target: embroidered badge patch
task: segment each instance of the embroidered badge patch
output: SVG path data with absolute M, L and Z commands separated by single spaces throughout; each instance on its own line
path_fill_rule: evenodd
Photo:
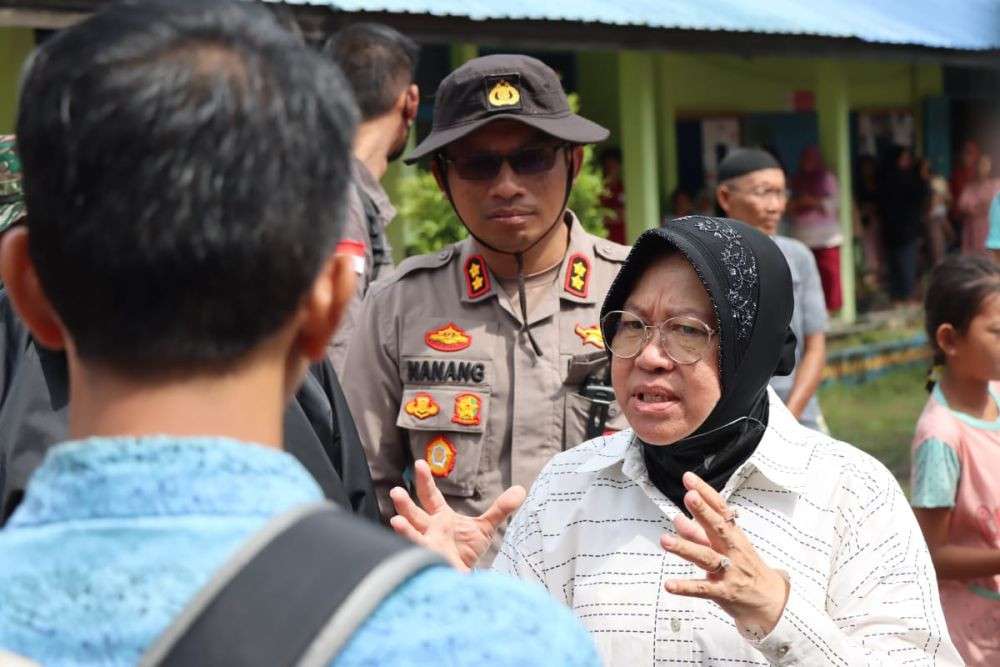
M 482 401 L 481 397 L 473 393 L 464 393 L 456 396 L 454 403 L 454 411 L 451 420 L 454 423 L 466 426 L 475 426 L 480 424 L 480 413 L 482 405 Z
M 517 86 L 520 79 L 516 76 L 489 77 L 485 80 L 487 105 L 489 109 L 521 109 L 521 96 Z
M 577 297 L 586 298 L 589 292 L 590 268 L 590 263 L 588 258 L 582 254 L 574 254 L 569 260 L 569 265 L 566 274 L 565 291 Z
M 603 337 L 600 327 L 596 325 L 585 327 L 578 323 L 575 328 L 575 332 L 581 339 L 583 345 L 592 345 L 600 349 L 605 349 Z
M 491 287 L 488 270 L 484 260 L 481 255 L 473 255 L 466 260 L 464 271 L 468 298 L 476 298 L 490 291 Z
M 405 404 L 404 409 L 406 413 L 420 420 L 423 420 L 439 414 L 441 408 L 430 394 L 423 392 L 419 392 L 413 396 L 411 400 Z
M 433 475 L 437 477 L 446 477 L 451 473 L 455 466 L 456 450 L 454 446 L 447 438 L 442 435 L 438 435 L 428 442 L 425 451 L 425 459 L 429 465 Z
M 433 349 L 444 352 L 454 352 L 466 349 L 471 345 L 472 340 L 471 336 L 456 324 L 450 322 L 443 327 L 426 332 L 424 338 L 426 344 Z

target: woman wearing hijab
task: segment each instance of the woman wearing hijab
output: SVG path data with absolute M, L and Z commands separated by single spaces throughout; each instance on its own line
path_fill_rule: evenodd
M 801 154 L 797 171 L 791 182 L 792 196 L 790 207 L 792 236 L 810 248 L 815 256 L 822 283 L 827 310 L 838 311 L 843 306 L 840 260 L 840 248 L 843 238 L 839 216 L 838 194 L 839 190 L 836 178 L 826 167 L 818 146 L 808 146 Z
M 608 665 L 675 663 L 723 665 L 786 664 L 959 664 L 940 609 L 935 576 L 921 533 L 895 479 L 879 462 L 852 447 L 801 426 L 767 386 L 772 375 L 792 370 L 795 338 L 788 331 L 793 307 L 790 272 L 777 246 L 763 234 L 735 220 L 694 216 L 642 234 L 609 292 L 602 308 L 602 331 L 612 362 L 612 385 L 632 428 L 589 441 L 556 456 L 541 474 L 512 523 L 494 568 L 541 584 L 573 610 L 591 632 Z

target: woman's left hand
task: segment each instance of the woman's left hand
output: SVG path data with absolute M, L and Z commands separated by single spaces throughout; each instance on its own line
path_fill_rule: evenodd
M 735 515 L 715 489 L 689 471 L 682 479 L 688 491 L 683 500 L 696 521 L 679 516 L 675 521 L 679 537 L 661 536 L 662 547 L 705 570 L 705 579 L 666 581 L 665 588 L 669 593 L 712 600 L 733 618 L 739 628 L 752 636 L 763 637 L 771 632 L 781 617 L 788 597 L 789 583 L 782 573 L 766 565 L 735 521 Z

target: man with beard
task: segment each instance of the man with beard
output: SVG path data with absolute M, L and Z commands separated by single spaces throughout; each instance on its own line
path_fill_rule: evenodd
M 365 446 L 383 516 L 395 514 L 390 492 L 412 466 L 419 491 L 433 475 L 443 497 L 436 498 L 464 515 L 482 514 L 509 485 L 529 486 L 552 455 L 624 424 L 607 381 L 607 358 L 598 322 L 601 301 L 629 249 L 587 233 L 566 203 L 583 161 L 583 145 L 606 140 L 609 131 L 571 112 L 556 72 L 538 60 L 521 55 L 492 55 L 471 60 L 444 79 L 437 91 L 432 132 L 405 160 L 430 159 L 434 177 L 472 237 L 434 253 L 406 259 L 392 277 L 376 286 L 367 297 L 343 374 L 348 402 Z M 516 506 L 516 490 L 503 495 L 500 507 Z M 402 489 L 392 493 L 398 503 L 406 498 Z
M 342 249 L 354 249 L 358 257 L 355 266 L 358 276 L 356 297 L 349 305 L 340 328 L 332 341 L 329 355 L 338 374 L 343 370 L 347 346 L 355 330 L 362 300 L 375 280 L 386 277 L 393 268 L 391 248 L 384 231 L 396 212 L 380 182 L 390 163 L 400 157 L 405 148 L 410 128 L 415 120 L 419 101 L 419 90 L 414 80 L 419 50 L 415 42 L 390 27 L 374 23 L 358 23 L 345 28 L 332 37 L 323 51 L 341 68 L 354 92 L 361 116 L 353 149 L 353 186 L 348 199 L 348 209 Z

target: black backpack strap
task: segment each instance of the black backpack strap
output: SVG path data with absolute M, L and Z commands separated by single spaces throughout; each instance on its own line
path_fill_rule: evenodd
M 328 666 L 357 629 L 394 589 L 424 568 L 443 562 L 437 555 L 406 542 L 392 533 L 324 503 L 298 508 L 271 521 L 243 547 L 218 571 L 144 655 L 140 665 L 174 667 L 200 664 L 217 666 L 268 667 L 279 665 Z

